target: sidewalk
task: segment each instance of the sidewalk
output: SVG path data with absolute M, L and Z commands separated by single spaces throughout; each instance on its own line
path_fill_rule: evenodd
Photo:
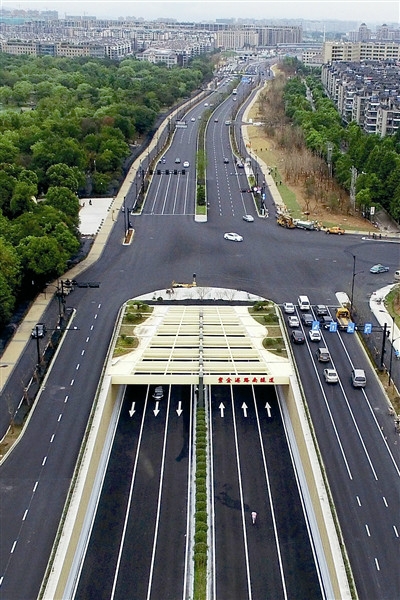
M 384 302 L 385 297 L 387 296 L 396 284 L 391 284 L 378 290 L 372 294 L 369 302 L 370 308 L 380 326 L 386 325 L 388 333 L 388 338 L 393 347 L 393 351 L 395 354 L 400 351 L 400 330 L 392 318 L 387 311 Z

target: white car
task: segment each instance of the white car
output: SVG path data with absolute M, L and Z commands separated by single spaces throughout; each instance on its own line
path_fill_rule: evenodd
M 289 327 L 296 328 L 300 325 L 298 317 L 294 315 L 288 317 L 288 323 Z
M 193 122 L 197 121 L 196 120 L 195 117 L 192 117 L 191 120 Z
M 314 342 L 318 342 L 321 341 L 321 334 L 320 330 L 312 330 L 312 328 L 309 332 L 310 341 Z
M 184 161 L 183 163 L 183 167 L 185 168 L 189 168 L 190 164 L 188 161 Z
M 153 395 L 151 396 L 156 400 L 160 400 L 163 398 L 164 394 L 162 386 L 157 386 L 154 391 Z
M 210 105 L 206 102 L 205 104 L 204 102 L 204 106 L 207 107 Z
M 180 164 L 181 161 L 180 158 L 177 157 L 175 160 L 176 165 L 177 164 Z
M 229 232 L 224 234 L 224 239 L 237 242 L 241 242 L 243 241 L 243 237 L 240 235 L 236 233 L 232 232 Z
M 254 222 L 254 217 L 251 215 L 246 214 L 246 215 L 243 216 L 243 220 L 247 222 Z
M 285 302 L 283 305 L 284 312 L 287 314 L 294 314 L 295 312 L 295 307 L 293 303 L 289 302 Z
M 331 368 L 325 368 L 323 372 L 325 380 L 328 383 L 337 383 L 339 380 L 338 375 L 335 369 Z

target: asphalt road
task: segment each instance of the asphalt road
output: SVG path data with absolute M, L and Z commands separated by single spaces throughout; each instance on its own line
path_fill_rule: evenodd
M 211 531 L 213 565 L 210 570 L 210 586 L 216 598 L 260 599 L 269 596 L 276 598 L 321 598 L 321 590 L 305 516 L 274 388 L 216 386 L 209 389 L 211 480 Z M 154 410 L 155 402 L 146 388 L 132 386 L 127 389 L 87 554 L 75 598 L 122 598 L 175 600 L 187 598 L 190 559 L 188 543 L 190 524 L 188 520 L 191 484 L 193 480 L 191 431 L 193 398 L 188 387 L 173 386 L 159 403 L 160 412 Z M 251 513 L 254 509 L 258 513 L 256 524 L 252 524 Z M 135 401 L 135 414 L 128 413 Z M 180 400 L 183 413 L 176 412 Z M 226 407 L 221 414 L 221 402 Z
M 397 597 L 399 589 L 399 577 L 395 575 L 393 557 L 398 557 L 399 539 L 399 493 L 400 459 L 398 448 L 398 435 L 394 430 L 392 417 L 388 414 L 386 401 L 382 395 L 380 385 L 371 367 L 365 363 L 364 353 L 353 334 L 324 331 L 322 341 L 294 347 L 296 359 L 316 433 L 349 556 L 356 579 L 357 590 L 360 598 L 376 598 L 391 600 Z M 366 370 L 367 384 L 365 388 L 353 389 L 350 378 L 351 367 L 361 367 Z M 334 367 L 339 375 L 339 384 L 327 384 L 322 376 L 324 367 Z M 326 346 L 332 359 L 329 363 L 317 362 L 316 348 Z M 307 340 L 308 328 L 304 328 Z
M 100 289 L 78 289 L 67 298 L 67 305 L 76 307 L 75 325 L 79 329 L 68 333 L 30 421 L 29 430 L 0 469 L 2 508 L 0 516 L 0 596 L 7 600 L 36 598 L 54 538 L 99 377 L 119 307 L 128 298 L 170 286 L 172 280 L 187 281 L 196 273 L 198 286 L 241 289 L 270 298 L 276 302 L 295 301 L 299 293 L 306 293 L 313 303 L 335 304 L 335 290 L 350 291 L 353 271 L 353 253 L 357 256 L 357 267 L 365 272 L 356 277 L 355 298 L 363 302 L 378 284 L 376 276 L 370 275 L 367 267 L 377 262 L 387 264 L 392 272 L 398 265 L 397 247 L 387 242 L 361 240 L 359 236 L 328 236 L 320 232 L 290 231 L 277 227 L 273 219 L 258 219 L 253 223 L 242 222 L 242 195 L 236 188 L 232 198 L 234 211 L 224 205 L 221 215 L 210 212 L 208 223 L 196 224 L 191 216 L 168 215 L 133 216 L 135 237 L 131 246 L 123 247 L 124 221 L 122 212 L 118 217 L 106 248 L 99 261 L 81 276 L 81 280 L 101 282 Z M 354 570 L 357 586 L 364 590 L 364 581 L 368 580 L 369 591 L 365 598 L 385 598 L 386 590 L 392 589 L 393 576 L 385 579 L 375 571 L 366 571 L 369 560 L 357 529 L 358 521 L 352 521 L 354 546 Z M 385 485 L 398 491 L 398 477 L 385 466 Z M 244 236 L 242 244 L 223 240 L 224 231 L 236 231 Z M 335 462 L 330 464 L 331 453 L 328 447 L 325 459 L 328 470 L 335 471 Z M 379 286 L 388 282 L 391 276 L 379 276 Z M 344 512 L 349 499 L 345 492 L 341 498 Z M 368 417 L 369 407 L 364 403 L 359 409 Z M 397 553 L 388 557 L 389 570 Z M 20 380 L 14 380 L 15 391 L 20 389 Z M 386 465 L 388 456 L 381 456 Z M 4 417 L 8 425 L 7 410 Z

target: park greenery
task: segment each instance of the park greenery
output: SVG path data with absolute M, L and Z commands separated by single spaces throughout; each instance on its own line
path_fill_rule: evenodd
M 288 78 L 284 86 L 281 105 L 292 126 L 290 145 L 293 149 L 299 148 L 302 143 L 317 157 L 328 163 L 328 147 L 331 147 L 331 165 L 333 177 L 342 188 L 350 193 L 352 166 L 357 170 L 355 194 L 355 205 L 368 217 L 371 207 L 383 207 L 396 221 L 400 221 L 400 129 L 395 135 L 382 138 L 378 135 L 365 133 L 355 121 L 348 124 L 343 122 L 333 102 L 327 97 L 318 73 L 303 66 L 297 59 L 287 58 L 282 66 Z M 321 196 L 321 191 L 315 176 L 307 178 L 310 196 L 314 193 Z
M 90 194 L 103 195 L 118 187 L 123 175 L 123 167 L 132 152 L 132 146 L 153 131 L 157 118 L 210 79 L 213 71 L 212 57 L 196 57 L 185 67 L 168 68 L 163 64 L 155 65 L 129 58 L 118 62 L 89 58 L 69 59 L 65 58 L 0 55 L 0 327 L 8 322 L 18 300 L 31 298 L 49 281 L 64 273 L 72 257 L 76 256 L 80 248 L 79 225 L 79 198 Z

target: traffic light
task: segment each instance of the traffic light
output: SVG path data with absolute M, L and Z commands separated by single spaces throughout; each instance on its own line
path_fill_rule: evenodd
M 183 174 L 181 175 L 185 175 L 185 171 L 186 173 L 185 169 L 182 169 L 181 173 Z
M 159 169 L 157 169 L 157 175 L 161 175 L 161 170 Z

